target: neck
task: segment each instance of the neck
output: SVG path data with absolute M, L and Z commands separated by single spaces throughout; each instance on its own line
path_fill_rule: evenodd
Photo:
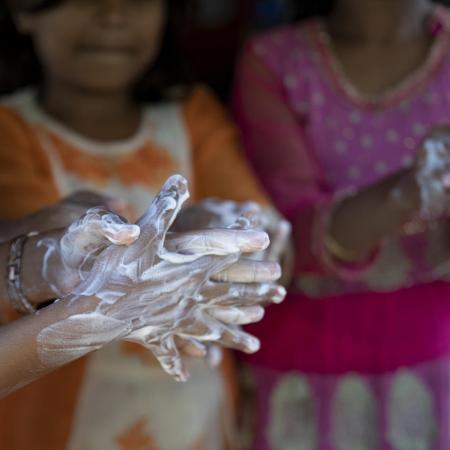
M 88 137 L 101 140 L 112 140 L 126 138 L 135 132 L 140 120 L 140 110 L 137 104 L 131 100 L 128 91 L 95 92 L 52 81 L 46 86 L 42 100 L 42 106 L 47 113 L 70 128 Z
M 432 10 L 432 3 L 428 0 L 337 0 L 336 6 L 326 21 L 331 34 L 338 37 L 376 43 L 388 43 L 400 40 L 410 39 L 423 34 L 424 30 L 424 22 Z

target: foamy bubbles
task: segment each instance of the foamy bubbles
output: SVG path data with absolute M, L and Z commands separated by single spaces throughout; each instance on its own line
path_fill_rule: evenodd
M 89 306 L 82 314 L 75 314 L 41 332 L 38 339 L 40 357 L 45 366 L 57 366 L 120 339 L 136 342 L 148 348 L 157 358 L 164 369 L 178 380 L 186 380 L 187 376 L 177 343 L 180 339 L 194 343 L 216 344 L 248 352 L 258 351 L 260 345 L 258 340 L 241 330 L 239 325 L 261 320 L 264 314 L 262 306 L 272 302 L 278 303 L 286 296 L 283 288 L 272 283 L 281 275 L 278 264 L 272 263 L 240 261 L 241 254 L 259 252 L 267 248 L 270 242 L 266 233 L 250 229 L 238 221 L 229 228 L 177 233 L 168 231 L 189 195 L 186 180 L 180 176 L 173 176 L 165 184 L 142 218 L 134 225 L 109 212 L 97 208 L 89 211 L 79 220 L 71 226 L 60 240 L 46 239 L 41 242 L 47 249 L 43 271 L 45 277 L 57 293 L 67 302 L 68 307 L 91 296 L 93 301 L 83 302 Z

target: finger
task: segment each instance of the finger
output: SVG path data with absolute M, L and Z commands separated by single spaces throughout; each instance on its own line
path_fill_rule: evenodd
M 165 236 L 182 206 L 189 196 L 187 185 L 187 181 L 179 175 L 170 177 L 161 189 L 159 193 L 151 204 L 147 211 L 137 222 L 141 230 L 140 238 L 137 241 L 129 250 L 126 254 L 125 262 L 135 261 L 139 256 L 146 254 L 150 259 L 157 252 L 159 252 L 163 247 Z
M 228 324 L 216 319 L 209 314 L 205 314 L 193 323 L 191 320 L 180 324 L 180 327 L 183 331 L 183 336 L 188 336 L 202 342 L 213 343 L 225 347 L 242 351 L 248 353 L 255 353 L 260 347 L 260 343 L 258 339 L 251 335 L 243 331 L 237 325 Z
M 162 227 L 157 230 L 158 232 L 162 233 L 165 227 L 169 227 L 189 195 L 187 184 L 187 180 L 181 176 L 176 175 L 169 178 L 163 186 L 158 194 L 151 204 L 147 211 L 138 221 L 139 226 L 146 228 L 148 225 L 153 229 L 155 221 L 159 222 L 162 221 Z
M 98 207 L 89 209 L 81 218 L 69 227 L 67 234 L 72 234 L 85 239 L 86 245 L 92 246 L 97 240 L 107 240 L 116 244 L 121 244 L 123 240 L 125 243 L 138 238 L 140 230 L 138 226 L 132 224 L 128 224 L 125 219 L 116 214 L 102 208 Z
M 80 266 L 90 255 L 94 255 L 106 247 L 111 243 L 127 245 L 136 240 L 140 230 L 134 225 L 127 224 L 123 219 L 116 215 L 100 208 L 92 208 L 85 215 L 71 225 L 69 227 L 60 242 L 60 251 L 65 262 L 71 267 L 75 268 Z
M 280 220 L 277 226 L 274 234 L 271 238 L 271 243 L 266 253 L 265 258 L 266 261 L 279 261 L 286 248 L 288 244 L 291 233 L 291 226 L 289 222 L 285 220 Z
M 127 223 L 119 216 L 113 213 L 109 213 L 102 216 L 99 226 L 100 228 L 100 234 L 112 243 L 116 245 L 130 245 L 138 239 L 141 231 L 137 225 Z
M 175 343 L 181 353 L 187 356 L 198 358 L 206 358 L 208 354 L 208 350 L 206 345 L 192 338 L 183 337 L 179 336 L 175 336 Z
M 174 233 L 168 235 L 165 244 L 166 250 L 175 253 L 191 255 L 224 255 L 241 252 L 248 253 L 259 251 L 266 249 L 269 244 L 269 240 L 268 236 L 265 232 L 248 230 L 214 229 L 184 233 Z
M 159 344 L 152 344 L 148 346 L 158 360 L 164 370 L 178 381 L 184 382 L 188 380 L 189 374 L 186 369 L 174 340 L 174 336 L 169 336 L 161 341 Z
M 193 277 L 196 274 L 198 274 L 199 278 L 205 282 L 203 283 L 210 282 L 209 279 L 216 273 L 221 272 L 227 268 L 235 264 L 239 257 L 238 253 L 226 256 L 209 256 L 203 257 L 189 264 L 188 269 Z
M 224 347 L 241 351 L 248 353 L 254 353 L 260 349 L 260 343 L 258 339 L 242 330 L 238 326 L 225 323 L 216 319 L 208 314 L 205 314 L 203 320 L 198 321 L 194 324 L 184 324 L 183 327 L 187 336 L 192 337 L 202 342 L 211 343 Z
M 214 306 L 246 306 L 261 305 L 278 304 L 282 302 L 286 295 L 286 289 L 280 285 L 272 284 L 248 284 L 210 283 L 202 289 L 201 294 L 207 300 Z
M 208 313 L 217 320 L 218 320 L 224 323 L 235 325 L 246 325 L 258 322 L 262 320 L 264 316 L 265 311 L 263 307 L 257 306 L 250 306 L 248 307 L 220 307 L 208 309 Z
M 169 264 L 159 264 L 157 268 L 157 276 L 155 280 L 155 274 L 152 270 L 143 272 L 140 279 L 143 282 L 140 289 L 148 290 L 152 293 L 154 289 L 163 289 L 164 292 L 175 291 L 181 289 L 187 292 L 193 292 L 201 289 L 205 283 L 210 283 L 210 278 L 213 274 L 224 270 L 235 263 L 239 259 L 239 254 L 224 256 L 214 256 L 196 257 L 195 261 L 190 260 L 184 261 L 181 257 L 167 258 Z M 163 254 L 161 259 L 165 260 L 167 255 Z
M 275 262 L 266 262 L 244 259 L 240 259 L 239 261 L 221 272 L 213 275 L 212 280 L 220 282 L 253 283 L 267 283 L 277 281 L 281 276 L 281 268 L 279 264 Z
M 169 256 L 175 254 L 163 254 L 161 258 L 175 263 L 175 264 L 161 267 L 157 277 L 161 279 L 166 283 L 168 279 L 177 279 L 181 281 L 183 279 L 190 279 L 192 283 L 199 283 L 202 281 L 207 282 L 212 275 L 222 271 L 236 263 L 239 257 L 239 254 L 234 254 L 222 256 L 208 256 L 198 257 L 192 261 L 184 261 L 183 258 L 171 257 Z M 185 264 L 178 264 L 181 262 L 185 262 Z
M 255 337 L 243 331 L 239 327 L 231 326 L 232 325 L 224 327 L 221 338 L 216 341 L 216 343 L 222 346 L 244 352 L 250 354 L 257 352 L 260 348 L 261 345 L 259 340 Z

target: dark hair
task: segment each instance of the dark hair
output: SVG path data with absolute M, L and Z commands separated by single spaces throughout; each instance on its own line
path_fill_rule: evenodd
M 337 0 L 297 0 L 297 20 L 304 20 L 312 17 L 319 16 L 326 16 L 330 14 Z M 432 2 L 437 3 L 441 3 L 445 5 L 450 6 L 450 0 L 432 0 Z
M 297 0 L 297 20 L 303 20 L 311 18 L 317 16 L 325 16 L 329 14 L 333 8 L 336 0 Z
M 187 84 L 191 81 L 189 71 L 182 57 L 179 43 L 183 37 L 183 19 L 186 12 L 188 0 L 167 0 L 168 8 L 168 19 L 162 42 L 161 50 L 156 60 L 136 84 L 134 88 L 134 93 L 137 100 L 142 102 L 164 100 L 170 93 L 172 88 Z M 18 89 L 29 86 L 39 86 L 43 83 L 42 68 L 34 50 L 31 38 L 18 32 L 12 18 L 10 10 L 3 2 L 0 8 L 0 95 L 11 93 Z M 9 0 L 10 6 L 17 11 L 23 11 L 29 13 L 38 13 L 57 6 L 65 0 Z

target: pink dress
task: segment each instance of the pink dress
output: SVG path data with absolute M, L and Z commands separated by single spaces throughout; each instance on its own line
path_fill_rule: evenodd
M 285 303 L 270 309 L 264 322 L 250 328 L 262 339 L 262 351 L 245 359 L 249 382 L 255 390 L 257 415 L 250 447 L 260 450 L 447 450 L 450 446 L 450 257 L 450 225 L 444 221 L 403 237 L 383 242 L 373 260 L 364 267 L 347 267 L 334 260 L 324 249 L 323 236 L 332 203 L 344 192 L 357 190 L 410 165 L 427 130 L 433 125 L 450 122 L 450 24 L 448 10 L 437 7 L 430 23 L 435 39 L 426 62 L 405 81 L 379 97 L 369 98 L 356 91 L 345 79 L 320 19 L 281 28 L 253 39 L 247 45 L 238 69 L 234 102 L 236 118 L 241 128 L 248 157 L 280 211 L 292 221 L 295 233 L 296 255 L 295 282 Z

